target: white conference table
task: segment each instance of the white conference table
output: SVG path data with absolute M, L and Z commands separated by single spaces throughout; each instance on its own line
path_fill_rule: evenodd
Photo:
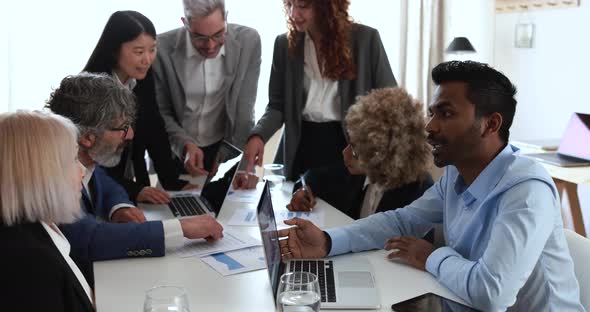
M 275 308 L 267 270 L 261 270 L 224 277 L 199 259 L 194 257 L 186 258 L 171 255 L 166 257 L 125 259 L 97 262 L 94 265 L 96 306 L 98 312 L 142 311 L 145 291 L 155 285 L 176 285 L 186 287 L 191 311 L 274 311 Z M 366 257 L 373 266 L 376 276 L 376 284 L 380 295 L 381 307 L 378 311 L 391 311 L 391 304 L 405 300 L 427 292 L 432 292 L 453 300 L 463 302 L 434 279 L 429 273 L 417 270 L 403 263 L 390 261 L 386 259 L 387 251 L 377 250 L 353 254 L 342 255 L 337 257 Z M 320 199 L 314 211 L 325 211 L 325 229 L 349 223 L 353 220 Z M 236 209 L 256 209 L 256 204 L 233 202 L 225 200 L 217 219 L 222 223 L 227 223 Z M 273 195 L 273 204 L 275 208 L 284 206 L 290 198 L 291 183 L 286 183 L 282 192 Z M 258 226 L 227 226 L 238 232 L 246 233 L 259 239 L 260 235 Z

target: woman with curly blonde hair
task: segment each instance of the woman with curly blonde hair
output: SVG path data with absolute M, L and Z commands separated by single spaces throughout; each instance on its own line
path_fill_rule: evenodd
M 287 15 L 288 33 L 278 36 L 275 43 L 269 90 L 269 103 L 264 114 L 252 131 L 245 149 L 245 155 L 250 167 L 262 164 L 264 144 L 283 124 L 285 128 L 275 161 L 285 164 L 287 178 L 295 179 L 306 170 L 342 162 L 341 150 L 348 144 L 343 127 L 343 118 L 357 96 L 366 94 L 369 90 L 397 85 L 377 30 L 364 25 L 353 23 L 348 14 L 350 0 L 284 0 Z
M 424 112 L 421 103 L 415 100 L 402 88 L 385 88 L 374 90 L 366 96 L 359 97 L 356 103 L 350 108 L 345 120 L 350 142 L 343 151 L 344 165 L 309 170 L 305 173 L 306 187 L 295 186 L 296 191 L 288 208 L 292 210 L 310 210 L 315 204 L 315 196 L 318 196 L 354 218 L 362 218 L 377 212 L 403 207 L 419 197 L 434 183 L 427 171 L 431 163 L 430 149 L 426 139 Z

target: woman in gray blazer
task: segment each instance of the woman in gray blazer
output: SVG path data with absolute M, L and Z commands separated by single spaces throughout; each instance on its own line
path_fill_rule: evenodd
M 377 30 L 360 24 L 353 23 L 348 14 L 349 0 L 286 0 L 285 4 L 288 15 L 288 32 L 277 37 L 274 48 L 273 62 L 269 86 L 269 103 L 264 114 L 250 134 L 245 151 L 245 155 L 251 168 L 255 165 L 262 165 L 264 143 L 279 129 L 284 125 L 284 131 L 275 161 L 285 164 L 287 178 L 293 180 L 307 170 L 343 161 L 341 151 L 348 144 L 343 125 L 343 118 L 357 96 L 364 95 L 375 88 L 396 86 L 396 82 Z

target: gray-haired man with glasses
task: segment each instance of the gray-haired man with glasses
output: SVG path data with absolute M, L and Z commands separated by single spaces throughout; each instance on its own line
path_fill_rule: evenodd
M 89 73 L 82 73 L 77 75 L 65 77 L 51 95 L 46 107 L 54 113 L 71 119 L 79 128 L 78 146 L 78 159 L 86 170 L 81 189 L 81 206 L 84 212 L 83 217 L 73 224 L 60 224 L 60 229 L 68 240 L 71 247 L 70 255 L 92 286 L 93 282 L 92 262 L 119 258 L 163 256 L 167 250 L 174 250 L 183 243 L 183 238 L 215 240 L 222 237 L 223 228 L 212 216 L 204 215 L 188 218 L 159 221 L 147 221 L 142 211 L 133 205 L 125 189 L 109 176 L 103 167 L 110 167 L 119 163 L 126 143 L 134 137 L 133 125 L 136 109 L 136 101 L 132 92 L 109 76 Z
M 261 47 L 260 38 L 256 30 L 245 26 L 227 23 L 227 13 L 224 0 L 183 0 L 184 15 L 181 19 L 183 27 L 158 35 L 158 56 L 153 65 L 157 92 L 157 101 L 169 135 L 173 151 L 184 163 L 185 170 L 193 176 L 203 175 L 214 169 L 214 159 L 220 140 L 225 139 L 240 147 L 244 145 L 248 134 L 253 126 L 253 107 L 255 102 L 261 61 Z

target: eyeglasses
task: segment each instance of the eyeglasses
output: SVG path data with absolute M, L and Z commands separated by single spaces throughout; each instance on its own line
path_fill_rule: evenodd
M 131 126 L 129 123 L 127 123 L 120 127 L 113 127 L 108 129 L 108 130 L 113 131 L 123 131 L 123 137 L 126 138 L 128 133 L 128 131 Z
M 224 43 L 226 32 L 227 34 L 227 26 L 224 26 L 224 28 L 216 33 L 212 35 L 208 36 L 192 32 L 189 27 L 189 26 L 185 24 L 185 28 L 189 33 L 192 41 L 196 44 L 200 46 L 203 46 L 208 44 L 210 40 L 213 40 L 215 43 L 220 44 Z

